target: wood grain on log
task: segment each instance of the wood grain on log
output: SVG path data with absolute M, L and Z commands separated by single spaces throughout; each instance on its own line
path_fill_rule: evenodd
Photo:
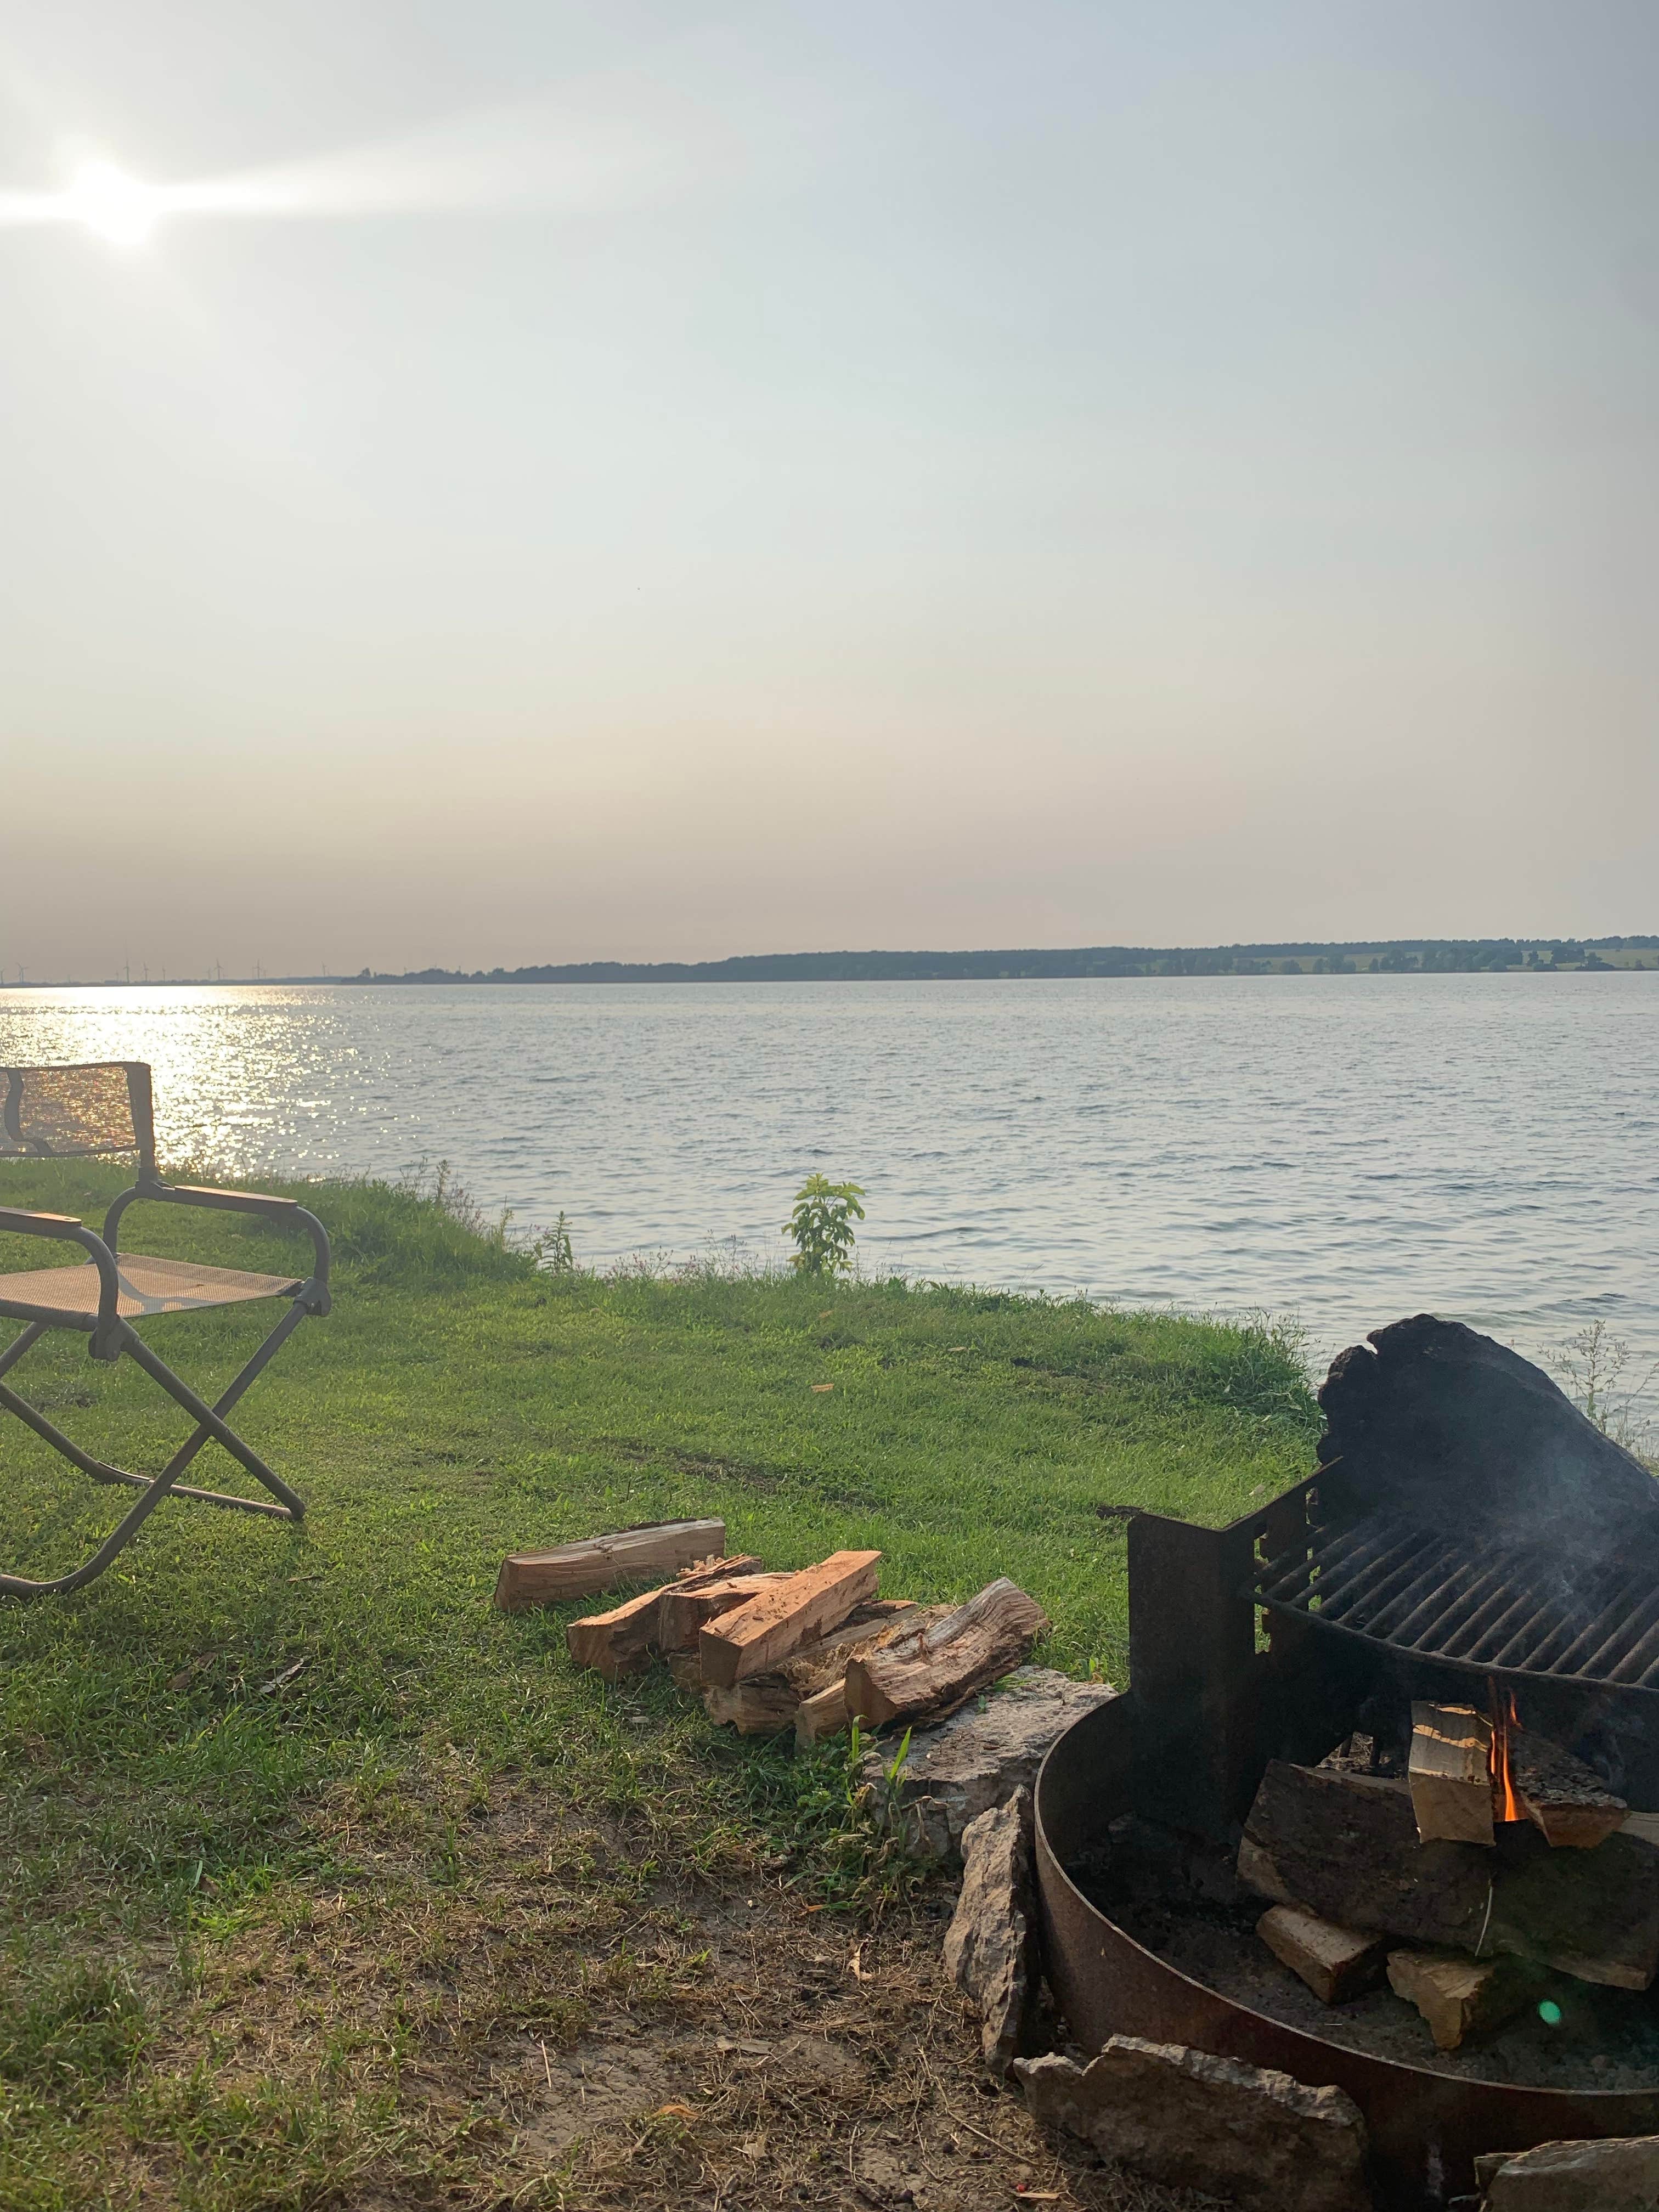
M 658 1644 L 662 1606 L 671 1595 L 696 1591 L 704 1584 L 718 1586 L 729 1578 L 731 1569 L 748 1564 L 747 1560 L 714 1560 L 702 1568 L 690 1570 L 673 1582 L 644 1592 L 608 1612 L 580 1619 L 567 1626 L 567 1646 L 574 1661 L 611 1680 L 644 1668 Z
M 793 1719 L 797 1747 L 805 1749 L 846 1730 L 851 1725 L 846 1701 L 846 1682 L 844 1674 L 824 1689 L 801 1700 Z
M 846 1551 L 789 1577 L 787 1583 L 765 1591 L 700 1631 L 699 1645 L 703 1682 L 727 1689 L 748 1675 L 768 1671 L 799 1649 L 841 1624 L 856 1606 L 875 1595 L 879 1551 Z
M 1443 1952 L 1423 1953 L 1398 1948 L 1388 1954 L 1388 1978 L 1395 1993 L 1415 2006 L 1429 2027 L 1435 2046 L 1444 2052 L 1457 2049 L 1465 2040 L 1495 2030 L 1521 2009 L 1528 2000 L 1532 1984 L 1527 1972 L 1509 1957 L 1478 1960 L 1467 1954 Z
M 697 1578 L 691 1583 L 672 1585 L 664 1595 L 659 1632 L 659 1646 L 665 1653 L 696 1649 L 702 1627 L 708 1621 L 734 1610 L 763 1590 L 787 1580 L 788 1576 L 757 1571 L 757 1561 L 732 1562 L 731 1571 L 713 1579 Z
M 1388 1939 L 1376 1933 L 1344 1927 L 1304 1908 L 1279 1904 L 1270 1908 L 1257 1923 L 1257 1933 L 1270 1950 L 1327 2005 L 1338 2004 L 1374 1985 L 1383 1972 Z
M 1411 1709 L 1413 1729 L 1408 1765 L 1408 1784 L 1419 1838 L 1491 1845 L 1494 1841 L 1491 1758 L 1492 1731 L 1491 1723 L 1472 1708 L 1413 1701 Z
M 1000 1577 L 961 1607 L 913 1632 L 901 1634 L 848 1663 L 846 1695 L 848 1713 L 872 1725 L 925 1716 L 943 1716 L 1024 1662 L 1049 1623 L 1038 1604 L 1008 1579 Z
M 725 1553 L 726 1528 L 722 1519 L 712 1518 L 646 1525 L 540 1552 L 509 1555 L 500 1570 L 494 1601 L 501 1609 L 515 1610 L 599 1593 L 633 1582 L 668 1576 Z

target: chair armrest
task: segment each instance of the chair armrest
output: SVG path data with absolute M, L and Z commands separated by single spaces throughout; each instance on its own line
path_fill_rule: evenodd
M 0 1230 L 6 1233 L 38 1235 L 47 1237 L 69 1237 L 83 1225 L 78 1217 L 69 1217 L 0 1206 Z
M 121 1218 L 128 1206 L 136 1200 L 178 1204 L 190 1207 L 256 1214 L 276 1222 L 306 1229 L 313 1246 L 313 1270 L 301 1294 L 313 1313 L 324 1314 L 331 1309 L 328 1285 L 331 1255 L 330 1240 L 321 1221 L 295 1201 L 277 1196 L 191 1186 L 167 1186 L 159 1183 L 142 1184 L 116 1198 L 105 1221 L 105 1237 L 111 1250 L 114 1251 Z
M 143 1194 L 147 1197 L 193 1206 L 258 1212 L 277 1218 L 296 1218 L 305 1212 L 295 1201 L 277 1196 L 226 1190 L 210 1187 L 156 1185 Z
M 118 1317 L 119 1283 L 116 1261 L 109 1245 L 76 1218 L 0 1207 L 0 1233 L 35 1236 L 76 1243 L 87 1251 L 100 1275 L 100 1303 L 93 1343 L 94 1357 L 113 1358 L 110 1334 Z

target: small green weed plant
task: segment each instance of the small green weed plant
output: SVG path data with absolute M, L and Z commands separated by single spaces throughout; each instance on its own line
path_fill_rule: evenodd
M 851 1272 L 855 1235 L 852 1222 L 865 1218 L 864 1188 L 850 1182 L 832 1184 L 823 1174 L 811 1174 L 796 1194 L 791 1215 L 781 1233 L 795 1245 L 790 1265 L 803 1278 L 830 1279 Z

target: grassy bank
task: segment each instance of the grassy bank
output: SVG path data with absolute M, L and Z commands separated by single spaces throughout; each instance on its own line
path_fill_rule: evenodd
M 0 2205 L 36 2211 L 131 2201 L 242 2212 L 274 2205 L 653 2202 L 653 2176 L 701 2160 L 714 2202 L 748 2202 L 726 2173 L 715 2090 L 670 2098 L 647 2126 L 555 2072 L 634 2038 L 691 2033 L 732 1914 L 763 1913 L 791 1944 L 868 1902 L 841 1753 L 806 1761 L 716 1734 L 658 1678 L 611 1691 L 567 1665 L 561 1613 L 503 1618 L 486 1602 L 503 1552 L 651 1518 L 721 1511 L 735 1543 L 788 1566 L 843 1545 L 881 1547 L 888 1592 L 955 1598 L 1006 1572 L 1037 1595 L 1055 1623 L 1048 1663 L 1123 1676 L 1123 1528 L 1095 1509 L 1127 1502 L 1217 1522 L 1306 1467 L 1315 1420 L 1290 1348 L 1271 1333 L 958 1291 L 749 1279 L 549 1276 L 405 1193 L 328 1187 L 303 1190 L 337 1240 L 337 1312 L 301 1332 L 245 1407 L 248 1437 L 308 1498 L 298 1529 L 170 1504 L 103 1581 L 73 1599 L 0 1606 L 0 1861 L 5 1870 L 0 1996 Z M 178 1417 L 126 1366 L 112 1375 L 61 1336 L 19 1370 L 16 1382 L 93 1450 L 151 1467 L 178 1437 Z M 38 1575 L 74 1562 L 118 1509 L 9 1422 L 0 1444 L 7 1566 Z M 258 1224 L 154 1210 L 128 1231 L 139 1248 L 277 1270 L 288 1248 Z M 150 1340 L 191 1379 L 221 1384 L 258 1334 L 258 1311 L 155 1322 Z M 7 1172 L 7 1202 L 95 1216 L 115 1181 L 46 1165 Z M 40 1264 L 40 1247 L 0 1239 L 0 1267 Z M 776 2178 L 732 2138 L 732 2172 Z

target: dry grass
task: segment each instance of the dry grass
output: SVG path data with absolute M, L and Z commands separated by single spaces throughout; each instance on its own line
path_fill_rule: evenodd
M 788 2204 L 965 2212 L 1030 2201 L 1109 2212 L 1154 2212 L 1200 2201 L 1148 2189 L 1038 2135 L 1017 2095 L 993 2089 L 981 2076 L 975 2027 L 939 1964 L 948 1884 L 860 1916 L 806 1901 L 798 1869 L 733 1847 L 705 1872 L 690 1863 L 669 1826 L 640 1814 L 574 1826 L 546 1786 L 522 1781 L 492 1791 L 459 1838 L 452 1885 L 431 1882 L 422 1834 L 438 1808 L 382 1803 L 368 1820 L 344 1797 L 319 1817 L 333 1854 L 349 1850 L 370 1876 L 356 1887 L 275 1897 L 253 1923 L 203 1932 L 189 1993 L 149 2047 L 149 2097 L 167 2108 L 164 2155 L 149 2160 L 140 2128 L 124 2163 L 142 2201 L 162 2203 L 245 2179 L 248 2203 L 523 2205 L 591 2212 L 696 2205 L 732 2212 Z M 241 2130 L 178 2158 L 179 2101 L 208 2081 L 215 2105 L 246 2116 Z M 335 2116 L 330 2133 L 294 2128 L 295 2094 Z

